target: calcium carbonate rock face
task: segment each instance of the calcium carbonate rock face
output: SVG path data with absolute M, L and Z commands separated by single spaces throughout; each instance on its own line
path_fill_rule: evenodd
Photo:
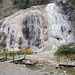
M 61 13 L 62 8 L 60 8 L 54 3 L 50 3 L 52 4 L 49 4 L 45 6 L 36 6 L 29 8 L 25 10 L 22 10 L 13 15 L 6 18 L 2 20 L 0 20 L 0 46 L 3 46 L 9 50 L 19 50 L 19 46 L 25 47 L 23 46 L 29 46 L 31 47 L 36 46 L 42 50 L 49 50 L 57 48 L 59 45 L 63 44 L 67 44 L 73 42 L 73 35 L 72 30 L 70 26 L 70 24 L 67 20 L 66 16 Z

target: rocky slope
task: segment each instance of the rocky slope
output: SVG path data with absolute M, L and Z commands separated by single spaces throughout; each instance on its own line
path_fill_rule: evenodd
M 16 5 L 13 5 L 12 0 L 2 0 L 2 2 L 0 2 L 0 20 L 13 14 L 18 11 L 18 7 L 17 9 Z
M 36 46 L 41 50 L 47 50 L 56 49 L 59 45 L 64 44 L 68 44 L 74 42 L 73 28 L 70 21 L 68 21 L 69 17 L 68 15 L 66 16 L 64 12 L 65 12 L 64 8 L 65 8 L 63 3 L 50 3 L 50 4 L 39 6 L 34 6 L 30 8 L 24 10 L 20 10 L 20 11 L 13 15 L 3 19 L 4 20 L 0 20 L 0 45 L 5 47 L 6 49 L 11 50 L 18 50 L 19 46 L 25 47 L 26 46 L 34 47 Z

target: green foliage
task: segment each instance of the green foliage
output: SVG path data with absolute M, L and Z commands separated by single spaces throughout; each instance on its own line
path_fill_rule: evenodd
M 69 55 L 75 54 L 75 47 L 71 48 L 67 45 L 63 45 L 59 47 L 55 54 L 56 55 L 61 57 L 62 56 L 71 56 Z
M 12 0 L 14 5 L 16 5 L 17 4 L 20 8 L 25 9 L 29 7 L 30 6 L 29 3 L 30 0 Z

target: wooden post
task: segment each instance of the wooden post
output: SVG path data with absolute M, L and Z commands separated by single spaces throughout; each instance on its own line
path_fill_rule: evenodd
M 24 53 L 24 60 L 25 58 L 25 51 Z
M 19 59 L 20 57 L 20 51 L 19 53 Z
M 7 62 L 7 51 L 5 54 L 5 59 Z
M 10 51 L 10 56 L 11 58 L 12 54 Z
M 13 64 L 14 62 L 14 52 L 13 54 Z

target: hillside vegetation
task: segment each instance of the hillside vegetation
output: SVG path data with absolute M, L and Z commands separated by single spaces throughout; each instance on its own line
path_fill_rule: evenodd
M 29 1 L 31 0 L 12 0 L 14 5 L 17 5 L 19 8 L 24 9 L 30 7 Z
M 56 0 L 12 0 L 14 5 L 18 5 L 20 9 L 21 8 L 24 9 L 29 7 L 33 5 L 39 5 L 46 4 L 50 2 L 55 2 L 59 0 Z M 72 5 L 75 5 L 75 0 L 65 0 Z M 62 0 L 60 0 L 60 1 L 64 1 Z
M 39 5 L 46 4 L 50 2 L 54 2 L 59 0 L 0 0 L 0 19 L 2 19 L 9 16 L 13 14 L 19 10 L 21 9 L 25 9 L 30 7 L 34 5 Z M 75 0 L 68 0 L 66 1 L 72 5 L 70 6 L 73 6 L 74 8 L 75 4 Z

